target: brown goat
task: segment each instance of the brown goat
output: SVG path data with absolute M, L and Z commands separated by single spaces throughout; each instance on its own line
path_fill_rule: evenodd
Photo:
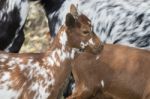
M 138 49 L 130 47 L 118 45 L 104 44 L 104 46 L 100 54 L 96 54 L 96 55 L 89 53 L 83 53 L 77 56 L 72 64 L 72 68 L 73 74 L 75 81 L 75 87 L 73 91 L 73 94 L 67 99 L 150 99 L 150 52 L 145 50 Z M 95 97 L 98 95 L 98 98 Z
M 56 99 L 60 99 L 60 98 L 67 83 L 66 83 L 68 78 L 69 78 L 71 71 L 71 60 L 73 60 L 75 55 L 76 50 L 80 49 L 85 50 L 89 52 L 95 53 L 99 50 L 100 46 L 100 41 L 97 36 L 93 33 L 92 28 L 90 21 L 86 16 L 82 15 L 77 16 L 73 17 L 74 16 L 72 12 L 66 15 L 66 18 L 65 25 L 61 27 L 54 40 L 53 41 L 51 46 L 49 50 L 44 53 L 30 54 L 18 54 L 12 53 L 0 52 L 0 97 L 3 99 Z M 71 5 L 71 11 L 76 10 L 75 6 Z

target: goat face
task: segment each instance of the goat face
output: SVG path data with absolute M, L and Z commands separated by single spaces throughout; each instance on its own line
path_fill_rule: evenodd
M 101 45 L 102 45 L 100 40 L 93 31 L 92 27 L 91 22 L 86 16 L 82 14 L 80 15 L 78 15 L 77 11 L 74 5 L 71 5 L 70 9 L 71 11 L 66 16 L 66 27 L 67 27 L 66 31 L 68 34 L 68 40 L 71 47 L 76 48 L 83 49 L 89 52 L 97 53 L 101 49 Z

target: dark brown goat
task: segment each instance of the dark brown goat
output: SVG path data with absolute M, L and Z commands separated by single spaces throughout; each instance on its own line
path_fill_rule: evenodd
M 78 56 L 73 63 L 73 75 L 75 79 L 75 88 L 72 95 L 67 99 L 149 99 L 150 99 L 150 52 L 148 51 L 138 49 L 125 46 L 117 45 L 104 44 L 104 46 L 100 54 L 95 55 L 88 53 L 83 53 Z M 99 95 L 99 98 L 93 98 L 97 96 L 97 95 Z M 108 96 L 110 97 L 105 97 Z

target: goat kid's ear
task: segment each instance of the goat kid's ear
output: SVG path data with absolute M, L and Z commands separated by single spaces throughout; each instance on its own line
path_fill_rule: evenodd
M 71 28 L 75 26 L 75 19 L 71 13 L 68 13 L 66 16 L 66 21 L 65 22 L 66 26 Z
M 70 7 L 70 13 L 75 17 L 73 18 L 77 18 L 78 17 L 78 13 L 77 9 L 74 4 L 71 4 Z

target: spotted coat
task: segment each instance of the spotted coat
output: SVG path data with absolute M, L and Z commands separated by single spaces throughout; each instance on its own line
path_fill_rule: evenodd
M 20 54 L 16 53 L 9 53 L 1 51 L 0 54 L 0 97 L 3 97 L 3 99 L 56 99 L 60 99 L 68 82 L 71 72 L 71 62 L 74 58 L 76 54 L 75 53 L 81 49 L 84 51 L 86 50 L 86 51 L 94 53 L 99 52 L 101 45 L 101 43 L 95 33 L 93 33 L 91 24 L 89 22 L 90 20 L 84 15 L 79 15 L 79 16 L 75 18 L 73 12 L 72 14 L 71 12 L 66 15 L 66 19 L 65 24 L 60 29 L 53 41 L 50 48 L 44 53 L 24 53 Z M 73 9 L 76 10 L 75 6 L 72 6 Z M 86 35 L 85 33 L 86 30 Z
M 9 54 L 4 52 L 0 52 L 0 97 L 3 97 L 3 99 L 13 99 L 11 98 L 18 99 L 56 99 L 62 96 L 62 92 L 68 77 L 69 77 L 71 70 L 71 66 L 69 65 L 71 60 L 74 56 L 74 50 L 68 51 L 66 48 L 65 44 L 67 41 L 67 37 L 64 32 L 61 34 L 65 34 L 60 37 L 60 41 L 66 38 L 63 42 L 58 44 L 60 46 L 55 47 L 55 49 L 51 49 L 47 52 L 46 53 L 32 54 L 12 54 L 14 53 Z M 61 74 L 61 78 L 60 80 L 60 76 Z

